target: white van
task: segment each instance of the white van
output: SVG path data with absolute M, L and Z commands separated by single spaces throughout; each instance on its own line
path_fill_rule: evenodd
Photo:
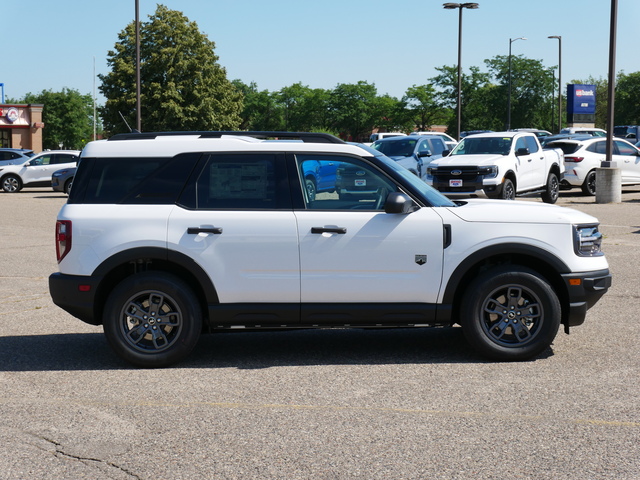
M 383 133 L 375 133 L 370 135 L 370 137 L 369 141 L 372 143 L 383 138 L 393 137 L 400 136 L 406 136 L 406 134 L 405 133 L 397 132 L 385 132 Z

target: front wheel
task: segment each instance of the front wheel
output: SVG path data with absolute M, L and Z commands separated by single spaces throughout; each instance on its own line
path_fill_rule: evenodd
M 184 359 L 196 345 L 202 328 L 202 317 L 200 305 L 192 290 L 180 279 L 172 275 L 158 271 L 138 273 L 127 278 L 117 285 L 108 297 L 104 311 L 103 325 L 106 338 L 113 349 L 123 359 L 137 366 L 144 367 L 165 367 Z
M 511 179 L 506 178 L 503 183 L 498 198 L 502 199 L 511 200 L 515 200 L 516 194 L 516 189 L 514 184 Z
M 14 193 L 19 192 L 22 188 L 22 184 L 21 180 L 18 176 L 10 174 L 3 177 L 2 182 L 2 188 L 4 192 L 9 193 Z
M 491 269 L 476 277 L 468 287 L 461 305 L 460 320 L 466 340 L 481 354 L 489 358 L 502 361 L 515 361 L 529 359 L 539 354 L 550 346 L 556 336 L 561 320 L 561 306 L 555 293 L 547 281 L 534 271 L 524 267 L 510 265 Z
M 555 204 L 559 197 L 560 183 L 556 174 L 554 173 L 549 173 L 546 184 L 545 189 L 541 196 L 543 201 L 543 202 L 551 204 Z

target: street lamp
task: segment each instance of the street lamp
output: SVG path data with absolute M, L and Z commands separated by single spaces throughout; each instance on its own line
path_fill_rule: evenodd
M 555 36 L 548 36 L 549 39 L 557 39 L 559 42 L 559 64 L 558 68 L 559 72 L 558 77 L 558 85 L 559 83 L 558 92 L 558 134 L 562 128 L 562 94 L 561 71 L 561 67 L 562 49 L 561 44 L 562 36 L 553 35 Z
M 444 3 L 443 6 L 446 9 L 459 9 L 458 47 L 457 79 L 458 84 L 457 87 L 457 136 L 460 140 L 461 122 L 461 54 L 462 32 L 462 9 L 478 9 L 479 3 L 467 2 L 465 3 Z
M 138 133 L 142 131 L 141 126 L 141 83 L 140 64 L 141 60 L 140 49 L 140 31 L 139 8 L 139 0 L 135 0 L 135 39 L 136 61 L 136 125 Z
M 512 43 L 518 40 L 528 40 L 524 37 L 517 37 L 519 38 L 510 39 L 509 42 L 508 68 L 508 110 L 506 130 L 510 130 L 511 126 L 511 98 L 512 88 L 511 69 L 512 47 Z

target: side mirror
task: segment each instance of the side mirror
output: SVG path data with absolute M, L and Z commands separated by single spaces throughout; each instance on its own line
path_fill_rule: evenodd
M 393 192 L 388 195 L 384 205 L 385 213 L 394 214 L 407 214 L 411 213 L 417 209 L 414 203 L 411 198 L 407 194 L 397 192 Z
M 426 151 L 422 151 L 418 152 L 418 156 L 421 157 L 430 157 L 432 155 L 430 151 L 428 150 L 424 150 Z
M 528 155 L 530 154 L 530 150 L 527 148 L 518 148 L 516 152 L 516 156 L 523 156 Z
M 450 149 L 447 149 L 443 150 L 441 154 L 443 156 L 441 157 L 445 157 L 448 156 L 451 152 L 451 150 Z

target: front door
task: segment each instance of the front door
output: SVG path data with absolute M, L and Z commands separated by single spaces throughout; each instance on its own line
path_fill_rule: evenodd
M 300 245 L 301 293 L 302 303 L 436 303 L 441 281 L 443 254 L 443 228 L 442 219 L 433 208 L 422 208 L 410 214 L 388 214 L 384 212 L 384 202 L 389 192 L 399 191 L 394 182 L 381 172 L 361 159 L 346 157 L 332 158 L 337 164 L 336 193 L 319 194 L 312 200 L 307 198 L 305 210 L 295 210 Z M 299 171 L 303 173 L 305 163 L 320 160 L 319 155 L 298 155 L 296 159 Z

